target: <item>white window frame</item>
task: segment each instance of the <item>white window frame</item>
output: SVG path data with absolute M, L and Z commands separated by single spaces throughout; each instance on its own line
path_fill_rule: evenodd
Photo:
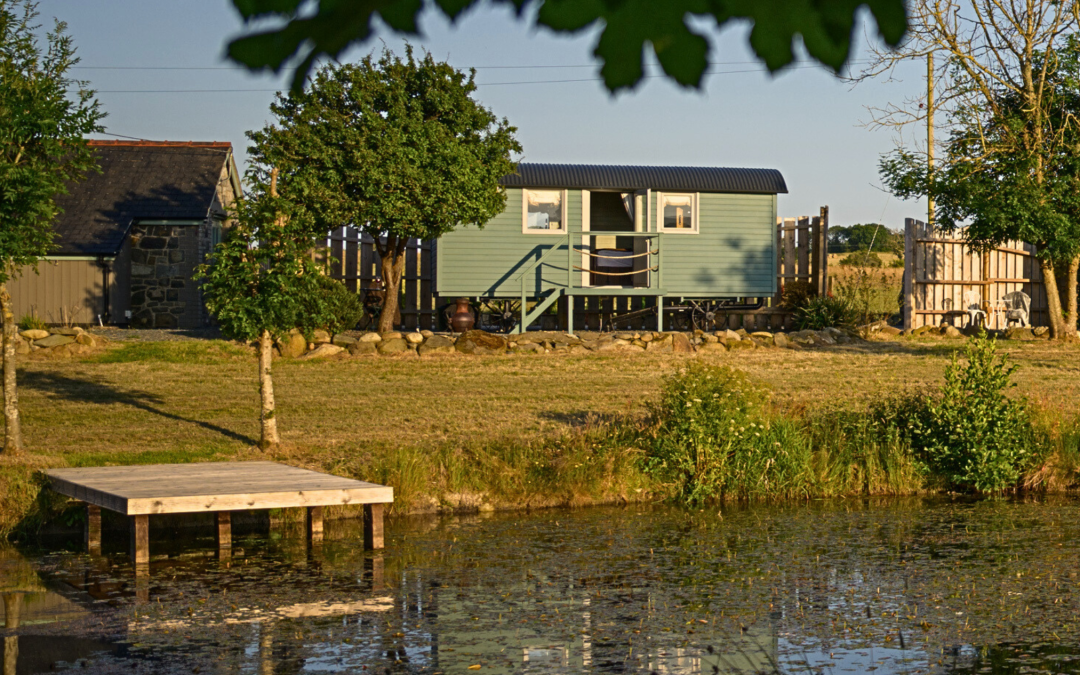
M 700 193 L 682 192 L 657 192 L 656 205 L 656 232 L 668 234 L 695 235 L 699 234 L 700 214 Z M 664 202 L 663 200 L 666 195 L 675 196 L 687 196 L 691 197 L 692 203 L 692 210 L 691 227 L 682 229 L 671 228 L 669 229 L 664 227 Z
M 566 234 L 568 226 L 567 222 L 568 210 L 567 206 L 568 198 L 568 190 L 565 189 L 523 188 L 521 197 L 522 201 L 522 214 L 521 223 L 522 233 L 530 235 L 550 236 L 553 235 L 562 236 Z M 528 200 L 527 195 L 530 191 L 543 192 L 559 192 L 561 196 L 561 227 L 558 229 L 550 229 L 544 230 L 528 228 Z

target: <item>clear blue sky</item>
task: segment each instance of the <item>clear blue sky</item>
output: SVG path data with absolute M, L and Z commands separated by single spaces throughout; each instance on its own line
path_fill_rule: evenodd
M 526 161 L 548 162 L 763 167 L 782 170 L 791 193 L 780 197 L 781 216 L 816 214 L 819 206 L 830 205 L 833 225 L 878 221 L 899 230 L 904 218 L 924 215 L 925 203 L 900 202 L 881 190 L 877 170 L 878 156 L 895 145 L 892 133 L 866 129 L 866 107 L 900 101 L 922 90 L 922 69 L 915 64 L 896 81 L 850 85 L 807 63 L 773 77 L 757 64 L 747 46 L 748 25 L 731 26 L 715 36 L 712 62 L 718 62 L 703 91 L 684 90 L 664 78 L 651 77 L 632 93 L 611 97 L 598 81 L 598 65 L 591 55 L 596 33 L 563 36 L 528 28 L 506 8 L 481 6 L 453 25 L 431 11 L 422 20 L 423 36 L 411 42 L 458 67 L 478 67 L 479 100 L 518 127 Z M 109 117 L 104 121 L 110 133 L 157 140 L 231 140 L 243 162 L 247 130 L 265 125 L 274 91 L 288 85 L 284 76 L 252 75 L 232 67 L 222 56 L 227 40 L 242 28 L 229 0 L 42 0 L 39 7 L 45 24 L 55 16 L 67 22 L 82 59 L 77 76 L 91 81 Z M 401 49 L 401 37 L 383 29 L 379 35 L 392 49 Z M 346 55 L 345 61 L 380 45 L 376 42 Z M 855 58 L 867 58 L 862 45 Z

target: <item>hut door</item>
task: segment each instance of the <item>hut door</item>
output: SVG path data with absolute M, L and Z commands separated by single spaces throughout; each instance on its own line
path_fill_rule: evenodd
M 650 261 L 655 256 L 642 255 L 650 250 L 651 245 L 648 238 L 640 237 L 634 237 L 634 249 L 633 270 L 637 273 L 632 276 L 634 287 L 649 287 L 648 269 L 652 266 Z M 648 190 L 637 190 L 634 195 L 635 204 L 634 231 L 640 233 L 647 232 L 648 196 Z

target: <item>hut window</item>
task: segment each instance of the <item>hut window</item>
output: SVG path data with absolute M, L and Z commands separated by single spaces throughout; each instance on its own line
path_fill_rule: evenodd
M 698 232 L 697 209 L 697 200 L 695 194 L 664 193 L 660 195 L 661 206 L 659 215 L 661 220 L 660 227 L 663 232 L 675 232 L 694 233 Z
M 530 233 L 562 233 L 564 229 L 565 215 L 565 191 L 553 190 L 523 190 L 523 232 Z

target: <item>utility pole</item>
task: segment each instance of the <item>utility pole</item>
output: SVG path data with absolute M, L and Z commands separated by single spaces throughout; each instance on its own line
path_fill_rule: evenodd
M 931 50 L 927 55 L 927 144 L 928 166 L 928 175 L 932 177 L 934 166 L 934 56 Z M 928 226 L 933 224 L 935 217 L 935 203 L 932 193 L 928 195 L 927 216 L 927 222 Z

